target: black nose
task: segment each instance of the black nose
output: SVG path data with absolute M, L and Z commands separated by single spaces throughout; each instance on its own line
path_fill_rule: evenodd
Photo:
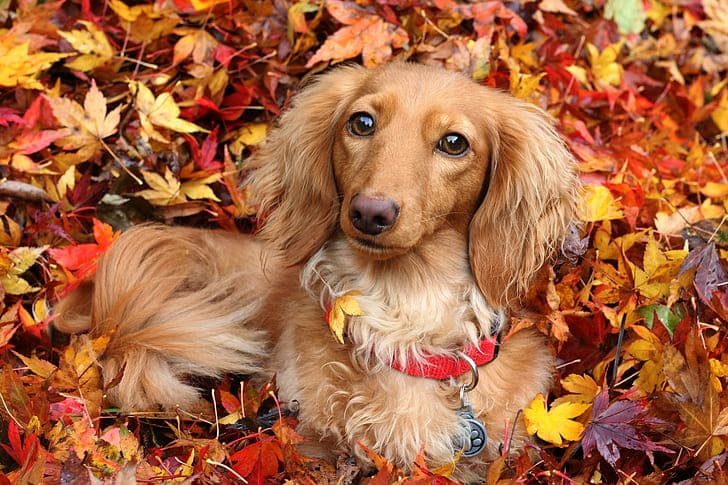
M 354 227 L 363 233 L 369 235 L 377 235 L 388 230 L 396 223 L 399 213 L 399 206 L 393 200 L 386 198 L 377 198 L 371 197 L 361 194 L 357 194 L 352 199 L 349 210 L 349 216 Z

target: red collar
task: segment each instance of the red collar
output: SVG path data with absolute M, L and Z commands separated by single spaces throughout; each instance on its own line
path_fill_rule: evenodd
M 439 380 L 444 380 L 450 378 L 456 378 L 470 372 L 471 368 L 467 361 L 456 356 L 440 355 L 430 355 L 425 357 L 424 362 L 420 362 L 412 356 L 408 360 L 406 366 L 402 366 L 399 361 L 391 361 L 390 366 L 394 369 L 414 377 L 422 377 Z M 476 344 L 470 343 L 460 351 L 470 358 L 478 367 L 491 362 L 497 357 L 499 346 L 499 339 L 495 336 L 490 336 L 481 340 Z
M 390 362 L 390 366 L 394 369 L 414 377 L 421 377 L 439 380 L 459 377 L 471 371 L 471 365 L 464 359 L 455 355 L 425 355 L 423 360 L 410 356 L 404 366 L 396 359 Z M 351 301 L 354 292 L 349 292 L 336 299 L 326 306 L 325 320 L 338 341 L 343 343 L 345 331 L 344 327 L 347 316 L 361 315 L 363 314 L 355 298 Z M 497 357 L 499 346 L 499 335 L 492 335 L 482 339 L 478 342 L 466 345 L 459 353 L 468 357 L 478 367 L 491 362 Z M 350 298 L 344 302 L 344 297 Z

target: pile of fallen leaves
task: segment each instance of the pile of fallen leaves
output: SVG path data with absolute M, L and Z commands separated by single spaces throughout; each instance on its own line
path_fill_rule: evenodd
M 163 481 L 349 483 L 357 473 L 352 463 L 327 464 L 301 455 L 293 418 L 279 418 L 272 388 L 255 389 L 232 379 L 212 384 L 218 416 L 121 414 L 105 405 L 96 358 L 107 342 L 79 336 L 73 347 L 51 342 L 46 335 L 53 302 L 94 270 L 95 262 L 126 226 L 146 220 L 238 230 L 250 229 L 254 210 L 238 188 L 245 161 L 306 75 L 346 59 L 372 66 L 397 58 L 445 66 L 547 108 L 582 165 L 583 194 L 581 258 L 559 264 L 536 287 L 529 302 L 543 317 L 516 320 L 516 326 L 535 325 L 551 336 L 559 358 L 558 378 L 551 396 L 538 396 L 522 414 L 535 438 L 527 453 L 499 458 L 484 479 L 491 484 L 512 481 L 536 483 L 724 483 L 728 440 L 728 295 L 728 211 L 728 3 L 722 0 L 559 0 L 460 2 L 452 0 L 316 0 L 263 2 L 250 0 L 107 0 L 0 0 L 0 365 L 0 483 L 68 482 L 85 478 L 119 483 Z M 370 482 L 447 483 L 447 469 L 430 470 L 422 463 L 409 478 L 372 452 L 378 473 Z

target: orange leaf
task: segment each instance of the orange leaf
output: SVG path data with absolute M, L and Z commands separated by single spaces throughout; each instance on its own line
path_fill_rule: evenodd
M 306 66 L 311 67 L 317 63 L 333 60 L 337 62 L 355 57 L 361 53 L 364 65 L 371 67 L 382 63 L 390 59 L 392 55 L 392 48 L 402 48 L 409 40 L 409 35 L 400 27 L 387 22 L 379 16 L 351 2 L 339 0 L 326 1 L 327 9 L 332 16 L 345 25 L 335 33 L 329 37 L 309 61 Z

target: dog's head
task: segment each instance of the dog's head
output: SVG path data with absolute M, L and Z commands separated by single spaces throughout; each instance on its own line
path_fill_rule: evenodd
M 413 250 L 425 239 L 445 228 L 467 233 L 472 271 L 483 293 L 494 306 L 502 306 L 523 293 L 535 272 L 560 245 L 573 214 L 576 189 L 574 161 L 541 109 L 502 92 L 480 86 L 460 74 L 421 65 L 396 63 L 374 70 L 342 66 L 318 77 L 296 97 L 291 108 L 254 158 L 253 190 L 263 212 L 271 212 L 260 234 L 277 245 L 293 265 L 309 258 L 339 227 L 353 249 L 373 259 L 391 259 Z

